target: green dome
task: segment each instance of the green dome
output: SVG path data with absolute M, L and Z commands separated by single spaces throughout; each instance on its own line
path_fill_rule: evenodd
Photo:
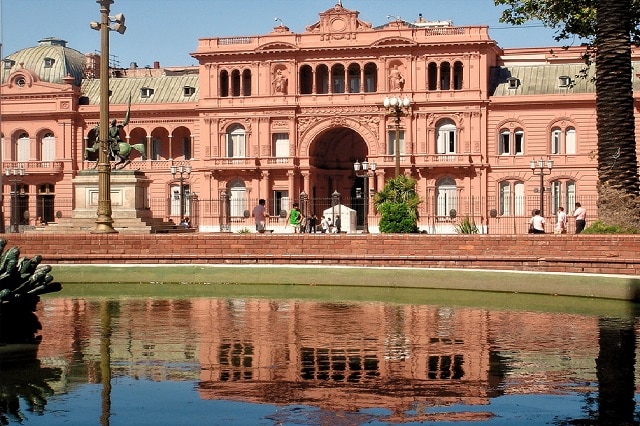
M 80 86 L 84 75 L 86 60 L 85 55 L 76 50 L 66 47 L 66 41 L 61 39 L 51 37 L 39 40 L 38 46 L 23 49 L 8 56 L 3 59 L 2 70 L 2 83 L 6 82 L 8 76 L 15 71 L 23 68 L 31 71 L 37 75 L 40 80 L 45 82 L 62 84 L 65 77 L 70 76 L 74 79 L 74 85 Z

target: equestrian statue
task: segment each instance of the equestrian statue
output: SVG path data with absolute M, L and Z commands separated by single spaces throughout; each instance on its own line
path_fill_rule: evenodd
M 130 95 L 128 109 L 124 120 L 121 124 L 117 124 L 117 120 L 113 119 L 108 130 L 107 153 L 109 157 L 109 162 L 114 161 L 112 169 L 122 169 L 131 163 L 130 156 L 133 150 L 138 151 L 144 158 L 146 155 L 145 145 L 141 143 L 134 144 L 130 144 L 122 140 L 120 133 L 121 129 L 129 123 L 130 115 L 131 97 Z M 100 134 L 99 124 L 94 129 L 94 134 L 95 138 L 91 147 L 85 148 L 85 160 L 88 152 L 92 153 L 97 152 L 100 148 L 99 140 Z M 97 161 L 94 169 L 98 165 Z

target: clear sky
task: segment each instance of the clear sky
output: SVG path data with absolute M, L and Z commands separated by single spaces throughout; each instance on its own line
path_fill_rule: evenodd
M 110 53 L 116 57 L 121 67 L 128 67 L 132 61 L 143 67 L 159 60 L 161 66 L 184 66 L 198 63 L 188 54 L 196 50 L 199 38 L 241 35 L 245 36 L 269 33 L 280 21 L 275 21 L 276 16 L 294 32 L 303 32 L 306 26 L 318 22 L 318 14 L 334 6 L 339 0 L 115 0 L 111 7 L 111 16 L 121 13 L 125 14 L 127 30 L 123 36 L 112 31 L 110 39 Z M 100 21 L 100 5 L 94 0 L 0 0 L 0 31 L 3 57 L 22 49 L 36 45 L 40 38 L 54 37 L 67 40 L 67 46 L 84 53 L 100 51 L 100 34 L 89 27 L 91 21 Z M 389 22 L 389 15 L 413 22 L 421 12 L 426 20 L 452 20 L 455 25 L 486 25 L 490 27 L 490 35 L 502 47 L 548 47 L 562 45 L 553 40 L 554 31 L 533 23 L 520 27 L 511 27 L 498 21 L 502 10 L 492 0 L 342 0 L 343 7 L 360 12 L 359 18 L 376 26 Z

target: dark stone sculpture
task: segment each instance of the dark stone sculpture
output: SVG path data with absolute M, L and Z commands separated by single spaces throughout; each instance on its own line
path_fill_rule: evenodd
M 130 157 L 131 153 L 135 150 L 139 152 L 144 157 L 146 157 L 146 149 L 144 144 L 140 143 L 134 144 L 130 144 L 122 139 L 121 134 L 121 130 L 129 123 L 130 117 L 130 112 L 131 98 L 130 96 L 128 108 L 124 121 L 119 125 L 116 119 L 112 120 L 108 129 L 107 152 L 110 161 L 115 161 L 113 169 L 121 169 L 125 167 L 131 162 Z M 91 147 L 85 148 L 85 160 L 88 152 L 95 153 L 100 149 L 99 139 L 100 135 L 99 125 L 94 128 L 95 139 L 92 142 Z M 96 161 L 96 168 L 98 164 Z
M 17 247 L 13 247 L 3 252 L 7 243 L 5 239 L 0 239 L 0 299 L 0 344 L 13 343 L 38 343 L 37 331 L 42 328 L 35 313 L 41 294 L 56 292 L 62 289 L 61 283 L 53 281 L 53 277 L 50 273 L 52 269 L 50 265 L 41 265 L 42 258 L 39 254 L 29 258 L 20 256 L 20 251 Z

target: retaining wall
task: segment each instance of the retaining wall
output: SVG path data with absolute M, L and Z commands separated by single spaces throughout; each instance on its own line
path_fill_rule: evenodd
M 353 266 L 486 269 L 503 270 L 640 275 L 640 235 L 530 235 L 496 236 L 492 235 L 356 234 L 327 235 L 323 234 L 241 234 L 219 233 L 163 234 L 106 234 L 72 233 L 58 234 L 33 232 L 21 234 L 4 234 L 8 247 L 18 246 L 23 256 L 43 255 L 43 263 L 54 264 L 190 264 L 319 264 Z

